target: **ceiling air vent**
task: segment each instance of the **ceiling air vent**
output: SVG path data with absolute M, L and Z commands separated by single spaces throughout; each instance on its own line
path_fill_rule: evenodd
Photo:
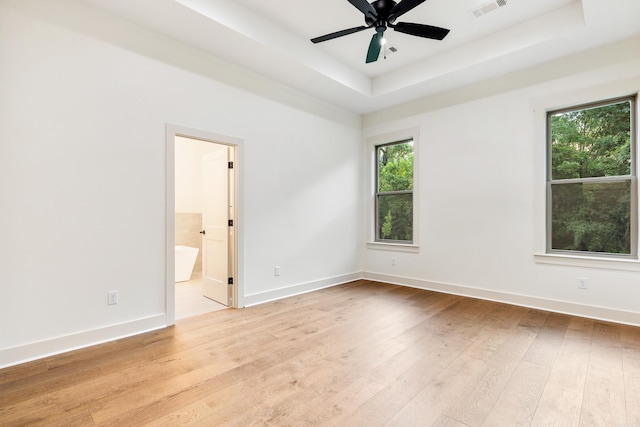
M 398 48 L 396 46 L 392 45 L 390 46 L 385 46 L 383 50 L 384 59 L 386 59 L 388 55 L 398 52 Z
M 507 5 L 507 0 L 493 0 L 493 1 L 486 3 L 475 9 L 471 11 L 474 16 L 478 18 L 482 16 L 499 8 Z

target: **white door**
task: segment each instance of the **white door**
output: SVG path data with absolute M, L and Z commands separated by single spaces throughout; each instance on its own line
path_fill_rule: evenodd
M 229 268 L 229 244 L 230 240 L 229 213 L 230 202 L 229 185 L 229 147 L 220 145 L 220 149 L 208 154 L 203 157 L 203 198 L 203 252 L 202 256 L 203 292 L 204 296 L 225 305 L 230 305 L 230 288 L 229 279 L 232 275 Z

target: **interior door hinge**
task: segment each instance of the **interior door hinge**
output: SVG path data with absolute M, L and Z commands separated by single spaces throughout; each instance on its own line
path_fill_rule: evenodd
M 233 281 L 233 277 L 229 277 L 228 279 L 228 283 L 229 285 L 233 285 L 234 284 Z
M 229 219 L 228 221 L 228 225 L 229 227 L 233 227 L 234 226 L 234 222 L 233 219 Z
M 234 167 L 234 162 L 230 161 L 232 162 L 228 162 L 228 167 L 229 169 L 233 169 Z

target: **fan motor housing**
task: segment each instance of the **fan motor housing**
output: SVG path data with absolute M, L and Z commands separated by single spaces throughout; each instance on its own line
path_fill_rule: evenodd
M 365 21 L 368 26 L 372 26 L 375 24 L 376 28 L 382 27 L 386 27 L 387 22 L 391 24 L 395 21 L 395 18 L 389 20 L 388 18 L 391 11 L 396 5 L 396 2 L 392 0 L 378 0 L 370 4 L 376 10 L 378 17 L 376 21 L 368 16 L 365 16 Z

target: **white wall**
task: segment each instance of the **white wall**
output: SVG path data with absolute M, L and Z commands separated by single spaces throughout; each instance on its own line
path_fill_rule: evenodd
M 0 2 L 0 210 L 0 367 L 53 353 L 165 325 L 165 124 L 170 123 L 243 139 L 241 162 L 244 267 L 240 292 L 253 303 L 350 279 L 359 273 L 360 176 L 361 136 L 359 117 L 299 96 L 305 108 L 295 108 L 297 95 L 259 78 L 235 72 L 238 88 L 214 80 L 216 73 L 231 74 L 232 67 L 171 40 L 103 14 L 77 2 L 20 0 Z M 242 85 L 260 87 L 290 101 L 281 104 L 242 89 Z M 108 290 L 119 290 L 119 305 L 107 306 Z M 282 266 L 282 276 L 274 277 L 273 266 Z
M 623 43 L 627 60 L 609 64 L 616 46 L 608 47 L 593 53 L 590 70 L 567 77 L 449 106 L 442 95 L 443 106 L 431 105 L 422 113 L 377 124 L 364 117 L 366 138 L 412 127 L 419 127 L 421 137 L 418 164 L 420 172 L 420 253 L 403 253 L 370 249 L 366 251 L 364 263 L 365 276 L 413 286 L 498 300 L 640 325 L 640 267 L 639 262 L 595 264 L 575 261 L 570 265 L 554 265 L 535 261 L 534 253 L 544 253 L 545 141 L 545 109 L 636 93 L 640 88 L 640 44 Z M 578 277 L 588 277 L 589 290 L 578 290 Z M 497 93 L 501 92 L 501 81 L 493 81 Z M 379 112 L 374 117 L 383 117 L 386 112 Z M 391 258 L 396 258 L 396 266 L 391 265 Z M 388 116 L 397 116 L 397 112 L 390 111 Z M 467 88 L 471 94 L 477 88 Z

